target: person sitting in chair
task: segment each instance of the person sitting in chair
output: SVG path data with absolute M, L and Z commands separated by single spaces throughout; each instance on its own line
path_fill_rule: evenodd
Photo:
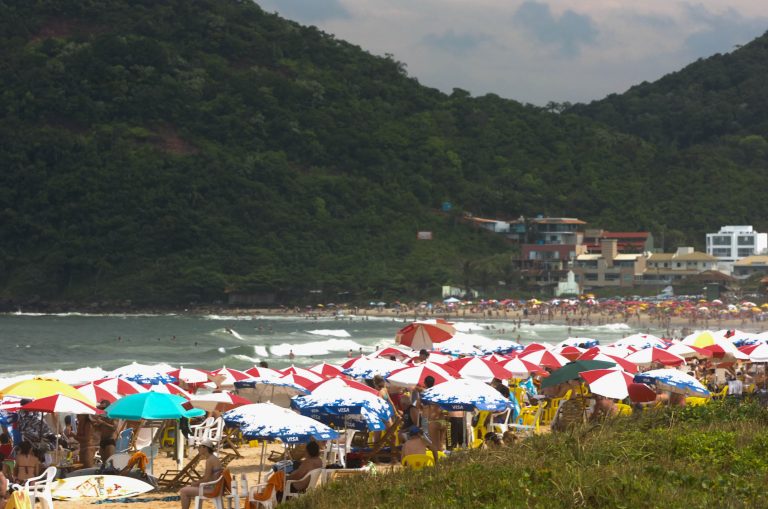
M 319 457 L 320 451 L 319 443 L 313 441 L 308 443 L 306 447 L 307 456 L 301 461 L 298 467 L 286 477 L 286 480 L 299 480 L 303 478 L 312 471 L 319 468 L 323 468 L 323 460 Z M 309 482 L 309 478 L 305 480 L 292 484 L 292 492 L 303 492 L 308 488 Z
M 408 439 L 402 444 L 401 457 L 404 458 L 407 456 L 415 454 L 426 454 L 427 446 L 422 437 L 422 431 L 420 427 L 413 424 L 407 431 Z
M 222 475 L 224 469 L 220 460 L 214 453 L 216 448 L 211 440 L 202 440 L 198 447 L 199 453 L 201 457 L 205 462 L 205 471 L 200 481 L 191 484 L 182 488 L 179 492 L 181 500 L 181 509 L 189 509 L 192 501 L 199 493 L 199 485 L 203 483 L 214 481 Z M 207 486 L 207 490 L 213 490 L 215 486 Z

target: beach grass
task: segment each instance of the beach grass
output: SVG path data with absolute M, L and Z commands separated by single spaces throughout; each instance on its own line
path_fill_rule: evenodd
M 321 509 L 418 507 L 423 508 L 557 508 L 592 507 L 629 508 L 768 507 L 765 486 L 768 474 L 768 410 L 754 401 L 742 402 L 727 400 L 702 406 L 659 410 L 576 429 L 570 432 L 539 435 L 502 448 L 456 454 L 437 468 L 418 471 L 400 470 L 390 473 L 333 482 L 291 503 L 290 507 Z

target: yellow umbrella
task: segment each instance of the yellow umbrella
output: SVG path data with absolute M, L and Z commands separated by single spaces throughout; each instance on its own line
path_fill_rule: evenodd
M 715 344 L 716 342 L 714 338 L 710 332 L 706 331 L 699 334 L 690 340 L 687 337 L 684 341 L 685 345 L 686 344 L 702 348 L 708 346 Z
M 77 400 L 96 407 L 96 402 L 92 401 L 79 391 L 73 387 L 56 379 L 35 377 L 12 384 L 0 390 L 0 396 L 10 395 L 33 400 L 59 394 L 65 395 Z
M 768 303 L 765 303 L 761 305 L 761 307 L 766 308 L 768 308 Z

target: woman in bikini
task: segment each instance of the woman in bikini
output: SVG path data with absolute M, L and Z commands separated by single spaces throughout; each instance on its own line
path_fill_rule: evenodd
M 29 479 L 38 476 L 41 464 L 39 459 L 32 449 L 32 444 L 28 441 L 23 441 L 20 445 L 16 457 L 16 463 L 14 475 L 16 483 L 22 484 Z
M 189 509 L 192 500 L 199 494 L 199 484 L 213 481 L 219 478 L 222 474 L 224 469 L 219 459 L 214 453 L 215 447 L 212 441 L 208 440 L 202 440 L 198 448 L 200 454 L 205 463 L 205 470 L 201 480 L 183 488 L 179 492 L 182 509 Z M 214 487 L 207 487 L 212 490 Z

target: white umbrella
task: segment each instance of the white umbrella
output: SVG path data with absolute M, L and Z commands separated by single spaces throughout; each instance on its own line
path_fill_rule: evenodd
M 172 382 L 178 381 L 174 378 L 166 373 L 175 369 L 167 364 L 151 365 L 147 365 L 134 362 L 130 364 L 116 369 L 111 372 L 109 376 L 123 378 L 141 384 L 152 384 Z
M 511 403 L 495 389 L 487 384 L 476 380 L 466 379 L 455 379 L 435 386 L 422 392 L 421 399 L 426 402 L 436 404 L 447 410 L 469 410 L 504 411 Z
M 687 396 L 706 397 L 710 395 L 709 391 L 697 380 L 693 377 L 679 370 L 666 368 L 639 373 L 634 376 L 634 382 L 653 385 L 660 389 Z
M 659 348 L 663 348 L 667 345 L 659 337 L 649 334 L 641 334 L 637 333 L 614 342 L 610 345 L 613 346 L 623 348 L 631 348 L 637 350 L 639 350 L 655 346 Z
M 348 367 L 344 369 L 343 373 L 354 378 L 362 378 L 367 379 L 372 378 L 376 375 L 380 375 L 384 377 L 388 376 L 393 371 L 405 367 L 405 364 L 387 359 L 377 358 L 362 357 L 352 362 Z

